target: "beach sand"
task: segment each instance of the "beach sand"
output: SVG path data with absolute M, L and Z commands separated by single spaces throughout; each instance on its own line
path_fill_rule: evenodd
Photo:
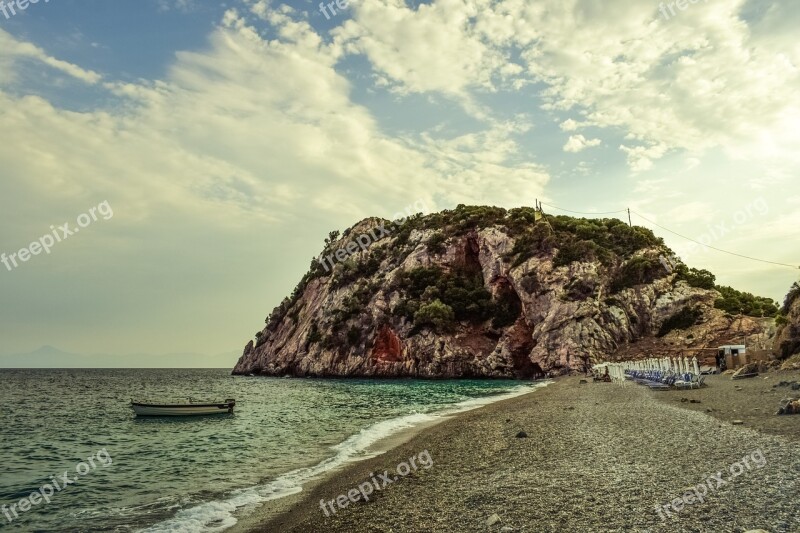
M 761 529 L 772 532 L 800 531 L 797 501 L 800 490 L 800 416 L 775 416 L 781 398 L 800 392 L 772 384 L 800 379 L 800 373 L 779 372 L 734 382 L 727 376 L 710 376 L 703 390 L 655 392 L 636 384 L 580 383 L 580 377 L 564 378 L 535 392 L 458 415 L 387 444 L 387 453 L 353 464 L 307 486 L 301 494 L 267 504 L 236 526 L 238 531 L 277 532 L 411 532 L 564 531 L 719 532 Z M 370 496 L 369 502 L 351 503 L 326 518 L 319 500 L 332 500 L 385 471 L 394 477 L 396 466 L 427 449 L 434 465 L 403 477 Z M 700 484 L 706 486 L 674 505 L 682 510 L 664 506 Z M 692 495 L 707 492 L 701 503 Z M 527 432 L 528 438 L 515 438 L 519 431 Z

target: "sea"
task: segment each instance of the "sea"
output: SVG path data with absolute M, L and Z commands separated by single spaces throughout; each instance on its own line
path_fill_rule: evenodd
M 0 531 L 60 532 L 71 531 L 222 532 L 264 502 L 302 491 L 303 483 L 341 465 L 374 455 L 374 443 L 390 435 L 438 418 L 531 391 L 542 384 L 505 380 L 430 380 L 307 379 L 231 376 L 227 369 L 122 369 L 0 370 Z M 129 404 L 131 399 L 182 400 L 189 398 L 237 400 L 235 413 L 208 417 L 136 418 Z

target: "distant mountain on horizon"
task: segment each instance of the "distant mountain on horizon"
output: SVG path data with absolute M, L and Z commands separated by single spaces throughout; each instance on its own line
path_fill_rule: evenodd
M 18 354 L 8 354 L 0 355 L 0 368 L 32 368 L 36 369 L 45 368 L 230 368 L 240 355 L 237 351 L 213 355 L 193 353 L 141 354 L 112 355 L 108 354 L 93 354 L 89 355 L 70 353 L 49 345 L 45 345 L 31 352 Z

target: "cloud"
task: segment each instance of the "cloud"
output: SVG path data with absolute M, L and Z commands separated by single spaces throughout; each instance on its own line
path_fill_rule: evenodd
M 582 135 L 579 134 L 570 136 L 563 148 L 565 152 L 577 153 L 582 151 L 587 148 L 598 146 L 603 142 L 599 139 L 587 139 Z
M 653 165 L 653 160 L 662 158 L 668 149 L 664 145 L 644 146 L 632 146 L 620 145 L 619 149 L 627 155 L 627 162 L 633 172 L 639 172 L 649 170 Z
M 545 87 L 538 94 L 546 111 L 581 113 L 584 125 L 620 131 L 639 145 L 627 147 L 640 154 L 628 158 L 638 171 L 673 150 L 705 151 L 721 146 L 731 157 L 758 157 L 769 154 L 790 158 L 800 143 L 800 134 L 786 128 L 800 119 L 800 49 L 793 34 L 799 12 L 790 0 L 770 3 L 761 18 L 742 19 L 747 16 L 745 0 L 722 0 L 694 5 L 692 11 L 666 21 L 650 3 L 598 3 L 593 0 L 543 0 L 534 5 L 518 0 L 480 1 L 438 1 L 413 8 L 398 0 L 379 0 L 354 5 L 354 17 L 334 32 L 337 42 L 349 53 L 365 54 L 381 81 L 400 93 L 438 92 L 472 102 L 476 93 L 521 89 L 536 81 Z M 572 118 L 561 123 L 566 131 L 573 131 L 577 123 Z
M 13 74 L 12 65 L 22 59 L 32 60 L 43 64 L 88 84 L 96 84 L 102 79 L 101 75 L 95 72 L 55 58 L 47 54 L 40 48 L 28 42 L 18 41 L 7 32 L 0 28 L 0 64 L 4 67 L 6 83 L 13 80 Z M 4 84 L 0 77 L 0 85 Z
M 578 129 L 581 125 L 573 119 L 568 119 L 561 123 L 560 127 L 562 131 L 574 131 Z

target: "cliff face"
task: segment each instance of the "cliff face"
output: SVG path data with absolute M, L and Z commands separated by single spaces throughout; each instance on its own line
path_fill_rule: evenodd
M 800 284 L 795 283 L 787 296 L 782 310 L 785 316 L 785 323 L 781 326 L 775 341 L 775 351 L 784 359 L 792 357 L 793 355 L 800 354 Z
M 334 233 L 321 257 L 334 257 L 330 274 L 316 259 L 292 296 L 275 309 L 255 342 L 248 343 L 233 373 L 246 374 L 310 376 L 455 377 L 527 378 L 582 369 L 593 362 L 623 355 L 677 355 L 676 348 L 714 346 L 747 337 L 749 343 L 766 349 L 774 343 L 774 319 L 736 318 L 713 306 L 720 293 L 701 286 L 685 266 L 665 259 L 671 255 L 660 240 L 645 228 L 631 228 L 617 220 L 591 221 L 559 217 L 543 218 L 529 209 L 506 210 L 458 206 L 457 210 L 412 218 L 390 232 L 373 230 L 383 223 L 375 218 L 362 221 L 339 238 Z M 374 236 L 367 247 L 364 235 Z

